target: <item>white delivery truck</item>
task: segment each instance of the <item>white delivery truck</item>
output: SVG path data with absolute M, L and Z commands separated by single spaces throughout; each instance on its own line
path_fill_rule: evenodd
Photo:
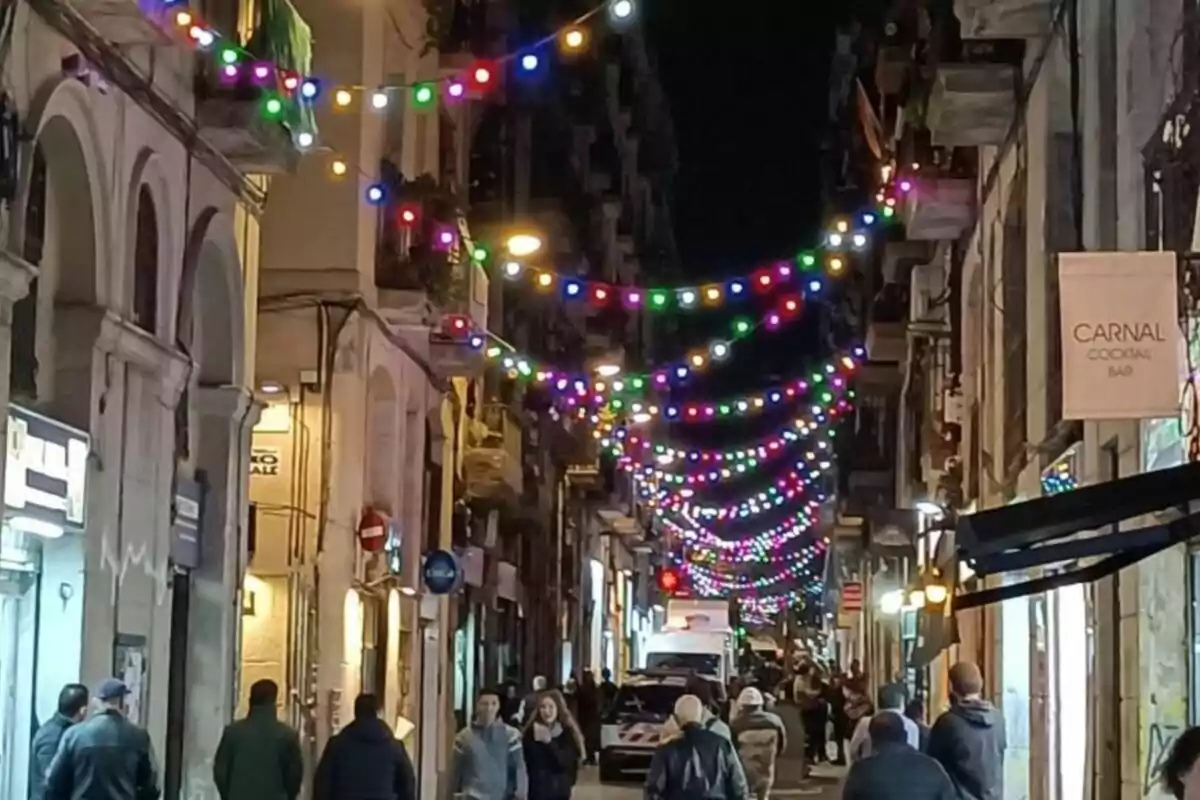
M 685 669 L 718 680 L 724 687 L 734 673 L 736 662 L 734 637 L 729 618 L 729 602 L 725 600 L 701 600 L 671 599 L 667 605 L 664 629 L 648 637 L 645 646 L 645 665 L 647 669 Z

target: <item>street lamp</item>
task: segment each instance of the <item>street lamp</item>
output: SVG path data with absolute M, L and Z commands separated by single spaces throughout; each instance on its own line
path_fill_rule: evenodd
M 924 587 L 924 594 L 926 599 L 931 605 L 938 606 L 946 602 L 949 592 L 948 587 L 941 583 L 931 582 Z
M 887 615 L 896 615 L 902 610 L 906 598 L 903 590 L 895 590 L 884 593 L 880 598 L 879 603 L 879 609 L 882 614 Z
M 596 374 L 604 378 L 612 378 L 621 373 L 621 366 L 614 363 L 603 363 L 595 367 Z
M 543 241 L 540 236 L 530 233 L 517 233 L 508 237 L 505 243 L 507 251 L 516 258 L 522 258 L 530 256 L 540 251 L 543 246 Z

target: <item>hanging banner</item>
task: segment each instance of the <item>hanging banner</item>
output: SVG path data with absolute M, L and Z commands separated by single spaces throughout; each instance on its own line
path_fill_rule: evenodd
M 1059 282 L 1063 359 L 1063 418 L 1077 420 L 1150 419 L 1179 415 L 1180 333 L 1178 325 L 1176 257 L 1174 253 L 1142 252 L 1059 253 Z

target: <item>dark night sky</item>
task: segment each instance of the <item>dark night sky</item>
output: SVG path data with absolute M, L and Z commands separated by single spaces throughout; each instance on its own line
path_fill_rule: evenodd
M 685 262 L 712 274 L 730 274 L 744 264 L 792 254 L 811 238 L 819 209 L 818 139 L 827 103 L 828 67 L 834 32 L 832 21 L 811 3 L 758 0 L 720 4 L 711 0 L 650 0 L 643 4 L 648 41 L 658 59 L 660 77 L 672 108 L 681 167 L 675 198 L 677 236 Z
M 829 14 L 808 4 L 761 0 L 719 4 L 710 0 L 653 0 L 643 5 L 647 34 L 672 111 L 680 160 L 674 203 L 676 235 L 687 275 L 700 279 L 744 274 L 754 267 L 812 246 L 821 221 L 820 144 L 826 117 L 829 65 L 835 26 Z M 679 399 L 715 399 L 795 377 L 816 353 L 815 318 L 776 333 L 761 332 L 736 348 L 733 359 L 681 394 Z M 671 435 L 703 443 L 739 444 L 777 427 L 787 412 L 746 424 L 672 426 Z M 699 320 L 687 319 L 680 340 L 697 347 L 728 326 L 729 313 L 714 312 Z M 744 309 L 758 318 L 767 307 L 766 303 Z

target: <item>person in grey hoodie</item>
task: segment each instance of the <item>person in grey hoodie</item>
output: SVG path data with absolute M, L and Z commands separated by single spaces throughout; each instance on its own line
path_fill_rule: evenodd
M 949 678 L 952 700 L 951 708 L 939 716 L 929 732 L 927 754 L 941 764 L 953 782 L 960 800 L 1001 800 L 1004 752 L 1006 743 L 1004 723 L 997 710 L 982 697 L 983 681 L 979 668 L 974 663 L 960 662 L 950 667 Z
M 455 736 L 452 776 L 453 794 L 466 800 L 525 800 L 529 791 L 520 731 L 506 724 L 500 717 L 501 696 L 498 691 L 489 689 L 481 692 L 477 698 L 474 721 Z

